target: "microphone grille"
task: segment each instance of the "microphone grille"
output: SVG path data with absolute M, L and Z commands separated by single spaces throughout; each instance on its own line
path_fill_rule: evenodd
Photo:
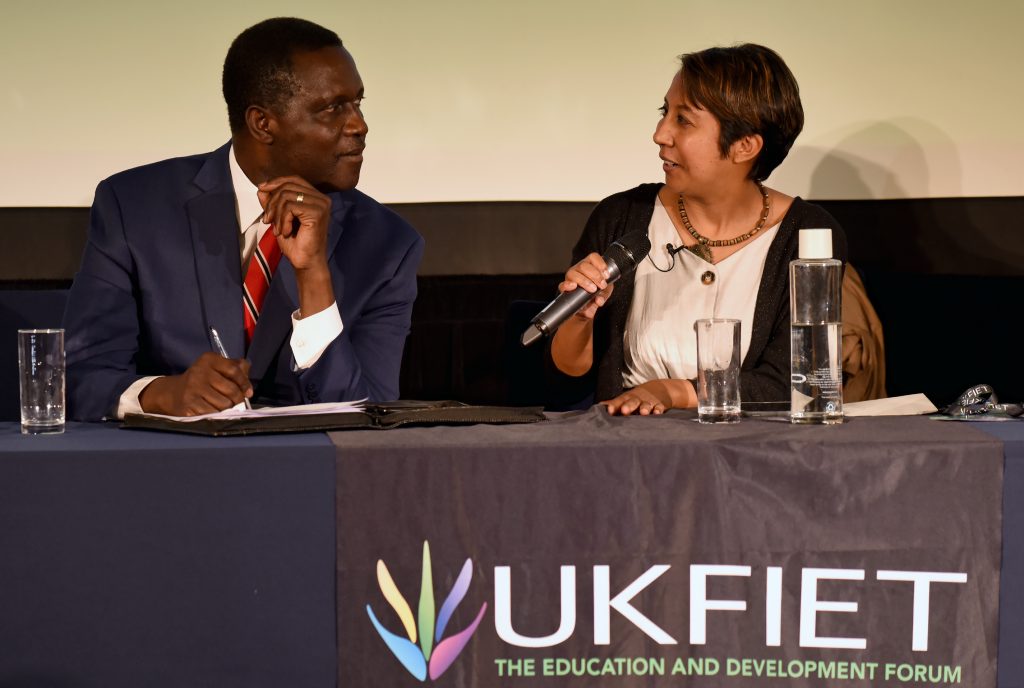
M 635 269 L 636 265 L 646 257 L 651 248 L 651 243 L 646 231 L 635 231 L 624 235 L 615 241 L 608 250 L 608 255 L 612 257 L 624 272 Z

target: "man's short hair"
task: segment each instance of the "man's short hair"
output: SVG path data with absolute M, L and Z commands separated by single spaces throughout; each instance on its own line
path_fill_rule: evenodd
M 797 83 L 792 73 L 779 55 L 770 49 L 756 44 L 745 44 L 734 47 L 717 47 L 681 56 L 684 97 L 693 105 L 704 109 L 716 117 L 721 129 L 719 144 L 721 155 L 726 157 L 732 144 L 744 136 L 757 134 L 762 137 L 763 147 L 750 173 L 752 179 L 765 180 L 785 158 L 803 126 L 804 116 Z
M 244 128 L 246 110 L 253 105 L 271 109 L 280 109 L 295 93 L 297 85 L 292 72 L 291 58 L 294 53 L 342 46 L 342 41 L 335 32 L 303 19 L 282 17 L 265 20 L 247 29 L 237 36 L 229 48 L 224 64 L 222 76 L 222 90 L 227 105 L 231 132 L 237 132 Z

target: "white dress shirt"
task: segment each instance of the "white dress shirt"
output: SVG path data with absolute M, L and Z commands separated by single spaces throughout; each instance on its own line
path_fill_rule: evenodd
M 292 334 L 290 340 L 296 371 L 304 370 L 315 364 L 326 349 L 344 330 L 337 303 L 335 302 L 324 310 L 300 319 L 298 309 L 292 313 Z M 240 231 L 240 260 L 241 276 L 245 275 L 256 246 L 269 226 L 262 221 L 263 209 L 257 194 L 258 189 L 247 177 L 238 165 L 232 145 L 229 155 L 229 166 L 235 198 L 236 214 Z M 137 380 L 120 396 L 117 411 L 117 418 L 122 419 L 126 413 L 142 413 L 139 397 L 143 389 L 153 380 L 161 376 L 149 376 Z M 242 310 L 241 293 L 238 306 Z
M 692 379 L 697 377 L 695 320 L 706 318 L 735 318 L 741 321 L 741 357 L 745 357 L 749 347 L 755 306 L 767 254 L 780 225 L 765 229 L 749 240 L 738 250 L 716 264 L 709 263 L 685 249 L 675 254 L 675 266 L 669 272 L 660 272 L 655 266 L 665 271 L 672 263 L 665 244 L 679 245 L 679 235 L 659 197 L 648 230 L 652 250 L 636 269 L 635 288 L 624 334 L 625 365 L 622 380 L 627 389 L 655 379 Z

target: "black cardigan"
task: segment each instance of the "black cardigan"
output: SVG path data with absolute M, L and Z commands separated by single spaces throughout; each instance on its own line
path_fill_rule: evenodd
M 788 266 L 798 255 L 798 230 L 806 228 L 832 228 L 834 256 L 845 263 L 847 255 L 846 237 L 837 221 L 822 208 L 795 198 L 769 248 L 756 300 L 751 337 L 747 353 L 742 363 L 740 379 L 741 397 L 744 401 L 785 401 L 789 396 L 790 358 L 790 322 Z M 618 280 L 609 301 L 598 311 L 594 325 L 594 352 L 595 364 L 587 374 L 574 378 L 558 371 L 549 359 L 549 383 L 557 387 L 559 396 L 581 398 L 594 391 L 598 402 L 613 398 L 623 392 L 624 330 L 633 296 L 635 272 Z M 656 197 L 662 184 L 645 184 L 611 196 L 598 203 L 572 253 L 573 265 L 592 252 L 603 254 L 614 240 L 633 231 L 647 231 L 654 211 Z

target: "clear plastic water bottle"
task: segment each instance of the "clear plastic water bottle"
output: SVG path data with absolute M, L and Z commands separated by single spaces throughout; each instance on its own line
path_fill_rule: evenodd
M 799 232 L 799 258 L 790 263 L 791 337 L 791 423 L 835 424 L 843 422 L 842 379 L 842 352 L 841 293 L 843 269 L 841 261 L 832 258 L 831 229 L 804 229 Z

